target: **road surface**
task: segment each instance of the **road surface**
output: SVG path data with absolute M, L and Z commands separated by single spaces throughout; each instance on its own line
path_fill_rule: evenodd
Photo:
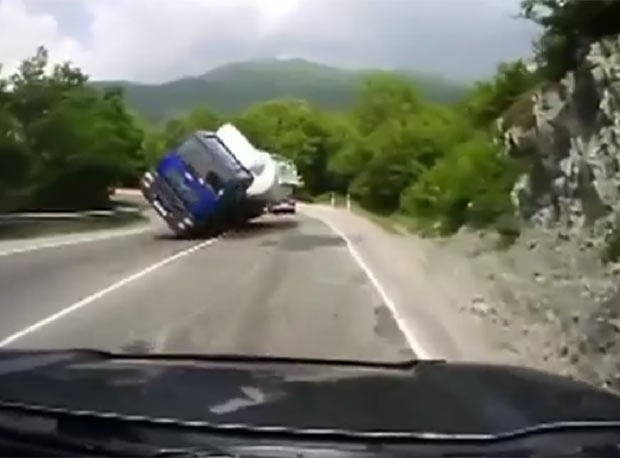
M 322 222 L 302 215 L 291 217 L 265 217 L 241 232 L 228 234 L 215 240 L 187 241 L 174 240 L 160 224 L 124 235 L 56 246 L 52 243 L 37 249 L 30 247 L 0 251 L 0 346 L 7 348 L 90 348 L 126 352 L 226 353 L 304 357 L 345 358 L 371 360 L 399 360 L 415 357 L 380 295 L 351 255 L 344 241 Z

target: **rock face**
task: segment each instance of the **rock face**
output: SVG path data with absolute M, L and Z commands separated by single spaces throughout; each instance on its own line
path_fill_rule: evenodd
M 509 309 L 514 317 L 522 316 L 529 333 L 527 338 L 535 342 L 533 329 L 540 328 L 545 364 L 551 364 L 553 357 L 557 362 L 570 364 L 569 372 L 584 379 L 620 392 L 620 264 L 601 264 L 601 248 L 614 246 L 620 252 L 620 36 L 607 38 L 583 48 L 578 57 L 579 67 L 558 83 L 548 83 L 518 100 L 498 123 L 508 155 L 524 163 L 525 171 L 513 188 L 512 197 L 516 210 L 534 227 L 527 228 L 538 236 L 524 266 L 531 265 L 546 273 L 544 286 L 539 293 L 534 292 L 535 281 L 529 280 L 526 288 L 506 285 L 513 295 L 528 293 L 531 297 L 516 299 Z M 546 325 L 525 312 L 531 302 L 540 313 L 549 313 L 554 324 Z M 509 253 L 517 257 L 519 245 Z M 521 278 L 518 271 L 513 276 Z
M 504 130 L 504 139 L 508 154 L 524 162 L 527 172 L 517 181 L 512 194 L 514 203 L 520 214 L 535 225 L 544 227 L 559 226 L 570 232 L 588 233 L 601 241 L 609 236 L 620 215 L 620 35 L 594 43 L 580 53 L 580 68 L 568 74 L 560 83 L 548 84 L 536 91 L 525 108 L 529 115 Z

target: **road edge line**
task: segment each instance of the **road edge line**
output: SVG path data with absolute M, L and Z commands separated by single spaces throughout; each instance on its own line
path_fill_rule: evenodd
M 353 243 L 345 233 L 331 222 L 321 216 L 315 215 L 314 217 L 326 225 L 337 235 L 344 240 L 351 255 L 369 279 L 381 297 L 388 309 L 389 309 L 401 332 L 404 336 L 410 348 L 415 354 L 418 359 L 434 359 L 420 342 L 406 324 L 405 320 L 399 312 L 398 308 L 372 270 L 362 256 L 355 247 Z
M 202 242 L 159 261 L 135 273 L 123 278 L 104 288 L 98 291 L 45 318 L 40 320 L 29 326 L 6 337 L 0 341 L 0 348 L 4 347 L 27 335 L 44 327 L 92 303 L 108 294 L 113 292 L 132 282 L 137 280 L 162 267 L 216 242 L 219 238 L 214 238 Z

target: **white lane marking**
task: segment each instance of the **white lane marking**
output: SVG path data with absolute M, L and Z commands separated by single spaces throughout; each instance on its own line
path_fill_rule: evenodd
M 337 227 L 331 222 L 317 215 L 315 217 L 325 224 L 335 233 L 344 240 L 351 255 L 370 280 L 378 292 L 385 304 L 390 310 L 400 330 L 405 337 L 411 349 L 419 359 L 432 359 L 432 357 L 422 344 L 407 325 L 405 320 L 399 312 L 395 303 L 388 294 L 383 286 L 355 247 L 351 240 Z
M 0 257 L 18 254 L 42 249 L 59 247 L 77 244 L 86 243 L 114 238 L 140 234 L 148 231 L 152 228 L 148 226 L 138 228 L 112 232 L 107 232 L 103 234 L 72 238 L 64 240 L 58 240 L 10 249 L 0 252 Z
M 162 267 L 199 250 L 217 241 L 217 238 L 207 240 L 175 254 L 147 267 L 104 288 L 82 299 L 66 308 L 35 323 L 3 339 L 0 343 L 0 347 L 6 346 L 21 338 L 50 324 L 90 304 L 106 295 L 115 291 L 132 282 L 137 280 Z

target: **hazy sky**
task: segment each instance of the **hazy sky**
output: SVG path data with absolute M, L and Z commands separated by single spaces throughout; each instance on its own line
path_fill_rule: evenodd
M 518 0 L 0 0 L 0 63 L 9 70 L 43 43 L 49 49 L 53 60 L 71 60 L 96 79 L 125 79 L 156 82 L 204 72 L 221 63 L 257 57 L 300 57 L 335 65 L 359 67 L 405 67 L 424 72 L 439 73 L 452 79 L 471 79 L 489 75 L 499 61 L 529 55 L 536 29 L 532 24 L 514 18 L 518 10 Z

